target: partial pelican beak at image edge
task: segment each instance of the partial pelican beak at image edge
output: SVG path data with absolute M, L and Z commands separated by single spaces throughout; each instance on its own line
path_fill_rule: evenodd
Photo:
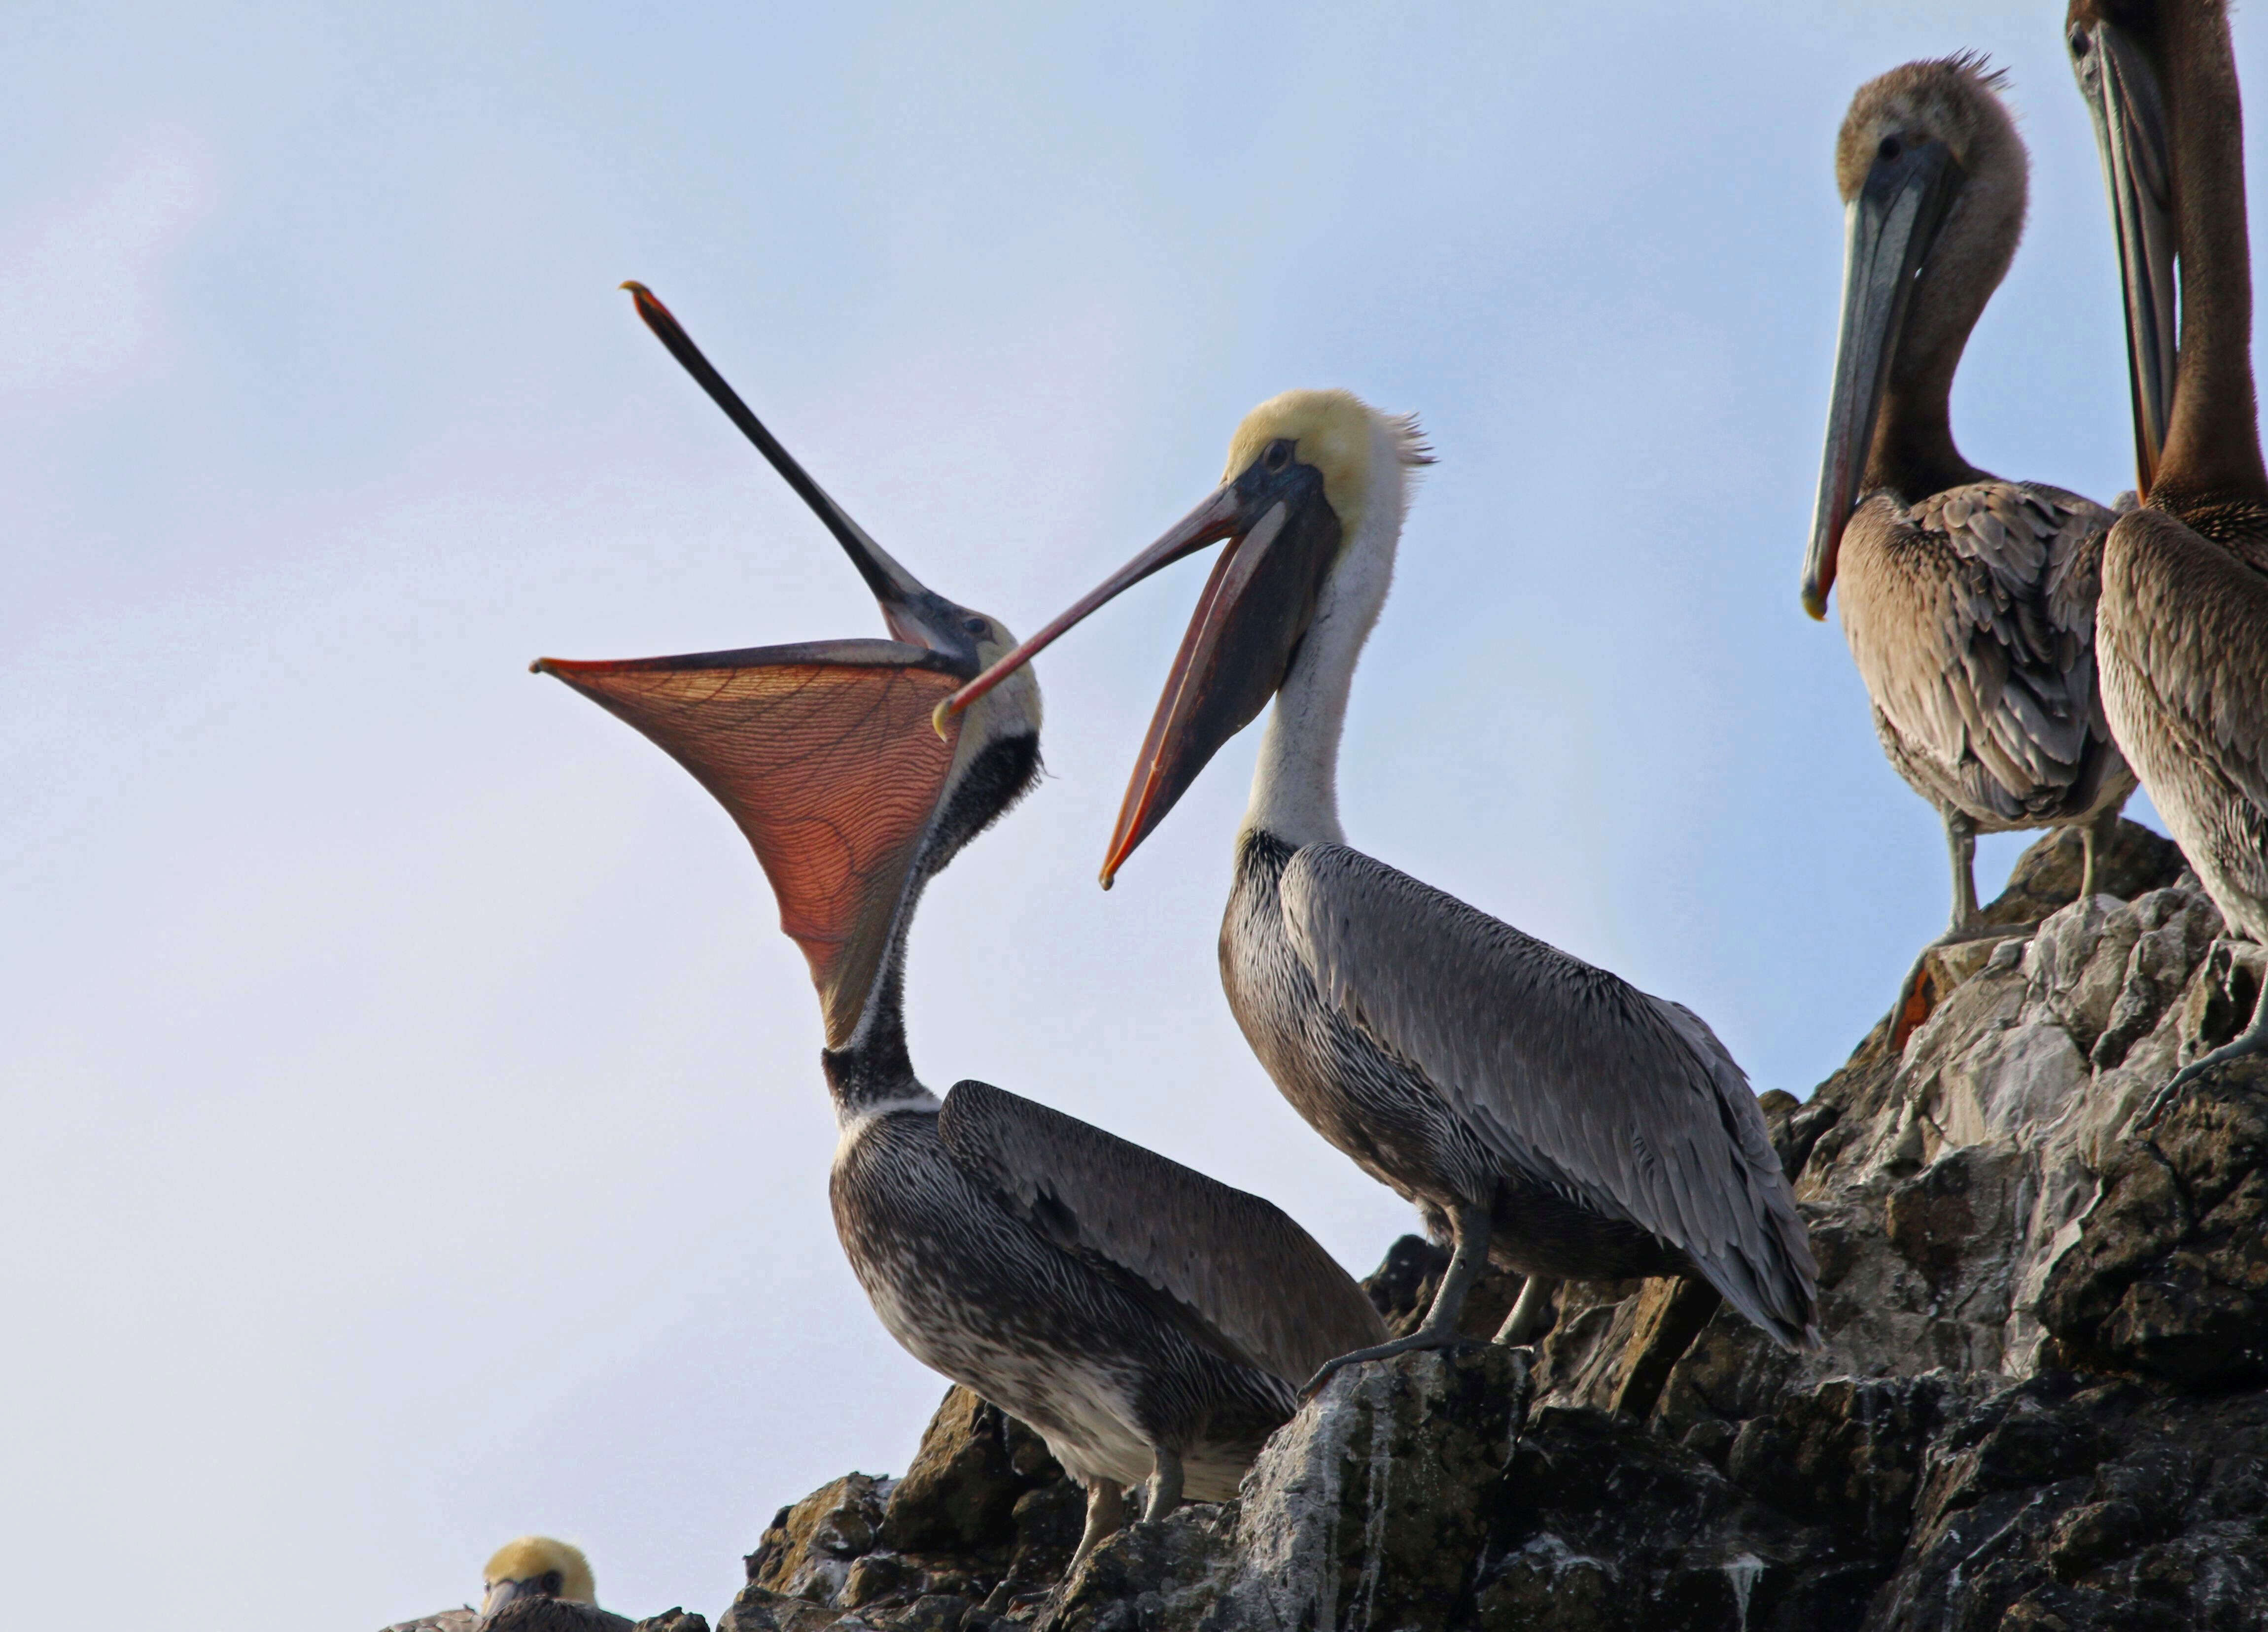
M 2177 354 L 2175 224 L 2172 212 L 2170 159 L 2163 103 L 2154 73 L 2139 47 L 2114 24 L 2104 22 L 2072 33 L 2073 68 L 2095 126 L 2118 251 L 2125 320 L 2139 497 L 2146 501 L 2161 460 L 2170 416 Z

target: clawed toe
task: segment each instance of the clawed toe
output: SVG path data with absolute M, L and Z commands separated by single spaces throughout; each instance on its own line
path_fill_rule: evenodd
M 2154 1131 L 2161 1120 L 2189 1083 L 2194 1080 L 2198 1069 L 2194 1065 L 2183 1069 L 2154 1095 L 2134 1123 L 2135 1132 L 2146 1135 Z
M 2148 1134 L 2188 1087 L 2215 1068 L 2233 1061 L 2268 1052 L 2268 1032 L 2257 1028 L 2181 1068 L 2156 1094 L 2133 1124 L 2136 1133 Z
M 1339 1370 L 1344 1367 L 1425 1349 L 1443 1349 L 1480 1346 L 1477 1341 L 1453 1330 L 1434 1332 L 1421 1331 L 1381 1345 L 1349 1352 L 1326 1362 L 1300 1390 L 1299 1398 L 1303 1405 L 1314 1398 Z

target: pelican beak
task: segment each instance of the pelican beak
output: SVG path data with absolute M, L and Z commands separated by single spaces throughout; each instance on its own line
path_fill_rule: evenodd
M 512 1604 L 526 1599 L 556 1595 L 556 1586 L 552 1593 L 546 1593 L 541 1579 L 521 1580 L 501 1579 L 488 1584 L 478 1617 L 478 1624 L 484 1626 L 492 1621 Z
M 1847 206 L 1845 277 L 1835 373 L 1814 526 L 1803 570 L 1801 597 L 1804 608 L 1814 619 L 1823 619 L 1836 572 L 1841 538 L 1859 495 L 1884 389 L 1905 321 L 1912 285 L 1966 177 L 1945 144 L 1933 140 L 1902 143 L 1877 158 L 1859 191 Z
M 1217 751 L 1259 713 L 1283 682 L 1340 543 L 1339 520 L 1327 501 L 1320 472 L 1294 459 L 1270 472 L 1263 459 L 1226 484 L 1102 584 L 948 699 L 939 711 L 939 723 L 964 709 L 1061 635 L 1123 592 L 1167 565 L 1222 539 L 1230 542 L 1210 576 L 1171 669 L 1134 769 L 1100 878 L 1106 889 L 1134 848 L 1159 824 Z
M 632 295 L 639 316 L 660 342 L 757 449 L 833 534 L 874 595 L 893 637 L 961 659 L 972 673 L 977 666 L 976 648 L 965 610 L 924 586 L 898 562 L 826 492 L 763 424 L 700 350 L 666 306 L 643 284 L 633 280 L 621 285 Z
M 682 764 L 728 812 L 755 849 L 778 900 L 782 930 L 802 947 L 818 992 L 830 1048 L 847 1042 L 887 954 L 900 905 L 954 764 L 957 740 L 940 740 L 924 726 L 933 709 L 970 673 L 939 654 L 897 643 L 850 640 L 622 662 L 538 661 L 531 666 L 563 682 L 633 726 Z
M 2124 298 L 2139 498 L 2146 500 L 2161 459 L 2169 420 L 2177 356 L 2175 224 L 2172 213 L 2168 129 L 2158 77 L 2137 42 L 2111 22 L 2074 25 L 2069 37 L 2074 71 L 2095 127 L 2117 242 Z

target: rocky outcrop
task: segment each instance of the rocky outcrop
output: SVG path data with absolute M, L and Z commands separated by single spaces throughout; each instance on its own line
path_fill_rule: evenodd
M 1081 1534 L 1085 1493 L 1065 1476 L 1036 1434 L 961 1387 L 949 1389 L 904 1477 L 891 1481 L 853 1473 L 779 1511 L 747 1561 L 748 1584 L 720 1621 L 718 1632 L 814 1632 L 848 1618 L 920 1632 L 947 1632 L 1017 1606 L 1035 1605 L 1061 1577 Z
M 1971 1628 L 2268 1629 L 2268 1062 L 2214 1072 L 2145 1129 L 2135 1118 L 2178 1065 L 2235 1032 L 2263 978 L 2261 949 L 2233 941 L 2169 843 L 2127 824 L 2107 859 L 2112 893 L 2074 901 L 2080 846 L 2072 833 L 2035 845 L 1987 916 L 2007 934 L 1929 953 L 1903 1012 L 1886 1019 L 1808 1100 L 1766 1094 L 1765 1114 L 1810 1224 L 1822 1272 L 1823 1349 L 1786 1355 L 1709 1297 L 1672 1283 L 1563 1286 L 1553 1330 L 1532 1357 L 1481 1345 L 1344 1371 L 1270 1442 L 1236 1501 L 1128 1526 L 1056 1587 L 1079 1528 L 1080 1496 L 1031 1434 L 959 1389 L 949 1394 L 902 1480 L 850 1475 L 778 1514 L 719 1632 L 981 1632 L 1003 1621 L 1039 1632 L 1508 1632 L 1512 1629 L 1966 1632 Z M 1367 1287 L 1389 1324 L 1405 1329 L 1425 1307 L 1446 1255 L 1415 1237 L 1396 1243 Z M 1466 1306 L 1466 1331 L 1491 1334 L 1518 1290 L 1517 1277 L 1491 1274 Z

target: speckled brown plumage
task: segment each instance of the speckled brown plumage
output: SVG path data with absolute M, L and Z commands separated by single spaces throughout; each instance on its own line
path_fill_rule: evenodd
M 2105 542 L 2098 624 L 2106 708 L 2118 741 L 2230 930 L 2257 941 L 2268 940 L 2268 473 L 2262 462 L 2250 357 L 2251 302 L 2240 97 L 2228 11 L 2216 0 L 2104 5 L 2080 0 L 2067 13 L 2067 38 L 2103 151 L 2121 259 L 2144 507 L 2118 519 Z M 2173 322 L 2170 292 L 2155 257 L 2170 228 L 2179 283 L 2179 343 L 2166 425 L 2148 423 L 2145 368 Z M 2168 1094 L 2211 1064 L 2268 1048 L 2268 990 L 2264 990 L 2250 1028 L 2235 1041 L 2176 1075 Z
M 1820 614 L 1831 588 L 1884 750 L 1896 771 L 1941 813 L 1952 849 L 1955 934 L 1974 920 L 1974 834 L 2044 826 L 2086 825 L 2090 839 L 2135 785 L 2113 741 L 2097 686 L 2094 625 L 2102 543 L 2112 513 L 2059 488 L 2003 480 L 1973 466 L 1955 445 L 1948 419 L 1951 386 L 1970 331 L 2007 270 L 2022 232 L 2029 160 L 1990 70 L 1966 56 L 1906 63 L 1859 88 L 1837 136 L 1836 176 L 1850 217 L 1842 336 L 1806 587 L 1807 605 Z
M 1879 489 L 1862 502 L 1846 527 L 1838 584 L 1845 632 L 1868 692 L 1876 732 L 1898 774 L 1941 812 L 1958 812 L 1981 833 L 2090 822 L 2124 802 L 2135 783 L 2114 746 L 2097 685 L 2095 621 L 2102 543 L 2113 514 L 2083 497 L 2048 486 L 1986 479 L 1941 490 L 1909 504 Z

